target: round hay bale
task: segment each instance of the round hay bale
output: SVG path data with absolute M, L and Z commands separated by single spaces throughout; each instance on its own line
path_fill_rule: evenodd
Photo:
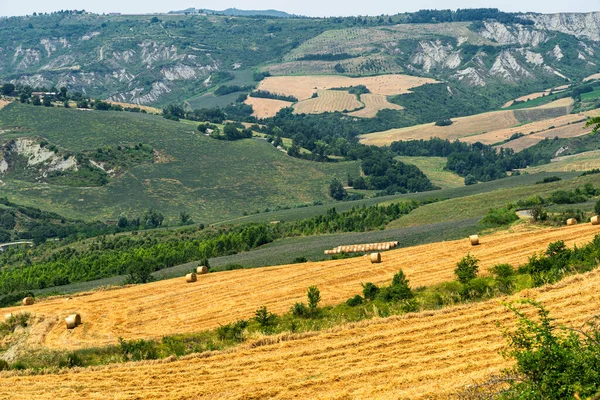
M 67 329 L 73 329 L 77 327 L 77 326 L 81 324 L 81 318 L 80 314 L 76 313 L 72 314 L 65 318 L 65 321 Z
M 475 246 L 480 244 L 478 235 L 470 235 L 469 238 L 470 242 L 472 246 Z
M 6 315 L 5 313 L 4 319 L 5 317 L 5 321 L 7 321 L 13 317 L 13 314 L 11 313 L 7 313 Z
M 387 244 L 383 246 L 384 250 L 389 250 L 390 249 L 390 245 L 388 244 Z
M 380 253 L 371 253 L 370 258 L 371 263 L 381 263 L 381 257 Z
M 594 225 L 600 225 L 600 217 L 598 216 L 593 216 L 591 219 L 591 224 Z
M 575 218 L 571 218 L 567 220 L 567 226 L 572 226 L 577 224 L 577 220 Z
M 197 280 L 197 275 L 194 273 L 190 273 L 186 275 L 186 282 L 189 283 L 196 282 Z
M 33 305 L 34 303 L 34 298 L 30 296 L 27 296 L 29 297 L 25 297 L 22 301 L 22 303 L 24 306 Z
M 196 270 L 197 274 L 201 275 L 203 274 L 207 274 L 208 272 L 208 267 L 203 265 L 202 266 L 198 266 Z

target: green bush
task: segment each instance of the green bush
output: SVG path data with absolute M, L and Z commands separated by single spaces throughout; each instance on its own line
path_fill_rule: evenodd
M 378 286 L 370 282 L 366 282 L 368 283 L 362 284 L 363 290 L 363 294 L 364 298 L 371 301 L 375 299 L 378 294 L 380 290 Z
M 260 326 L 263 333 L 269 333 L 272 329 L 275 324 L 276 320 L 276 315 L 268 311 L 266 306 L 263 306 L 255 311 L 255 319 Z
M 409 286 L 409 282 L 401 269 L 397 274 L 394 275 L 391 286 L 386 287 L 382 288 L 377 296 L 379 298 L 387 302 L 399 302 L 397 301 L 412 299 L 414 296 Z
M 478 264 L 479 260 L 475 257 L 468 254 L 458 262 L 454 272 L 457 277 L 459 282 L 463 284 L 466 284 L 473 279 L 477 277 L 478 269 Z
M 482 218 L 481 223 L 490 226 L 501 226 L 508 225 L 515 221 L 519 219 L 514 210 L 504 207 L 506 208 L 493 209 L 489 209 L 487 214 Z
M 122 338 L 119 338 L 119 350 L 124 362 L 125 361 L 136 361 L 154 359 L 158 359 L 158 351 L 154 342 L 145 340 L 144 339 L 127 341 Z
M 346 301 L 346 304 L 351 307 L 355 307 L 359 305 L 363 304 L 364 300 L 360 295 L 355 295 L 355 296 L 351 298 Z
M 305 317 L 309 315 L 309 311 L 307 307 L 304 303 L 300 302 L 297 302 L 292 306 L 291 311 L 294 316 L 301 317 Z
M 240 342 L 244 341 L 244 332 L 248 325 L 248 322 L 244 320 L 240 320 L 226 325 L 220 326 L 217 330 L 217 334 L 220 340 L 225 341 L 229 341 Z
M 9 370 L 10 368 L 9 363 L 2 359 L 0 359 L 0 371 Z
M 308 301 L 308 307 L 310 314 L 314 314 L 317 312 L 318 308 L 318 304 L 320 303 L 321 299 L 320 293 L 319 289 L 315 286 L 310 286 L 308 289 L 307 293 Z

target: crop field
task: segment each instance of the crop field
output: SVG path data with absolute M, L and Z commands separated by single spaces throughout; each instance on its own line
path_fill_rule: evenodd
M 11 101 L 2 99 L 0 99 L 0 109 L 4 108 L 6 106 L 11 103 Z
M 302 76 L 281 76 L 269 77 L 263 80 L 259 85 L 258 89 L 281 94 L 294 96 L 300 100 L 310 99 L 313 94 L 319 90 L 323 90 L 341 87 L 346 87 L 364 85 L 374 94 L 391 95 L 408 93 L 410 89 L 419 86 L 429 83 L 436 83 L 434 79 L 398 74 L 391 75 L 381 75 L 377 76 L 353 78 L 339 75 L 324 75 L 318 76 L 314 75 Z
M 249 97 L 245 101 L 245 103 L 251 105 L 253 108 L 253 113 L 252 115 L 258 118 L 269 118 L 274 116 L 282 109 L 287 107 L 291 107 L 294 103 L 289 102 L 285 101 L 272 99 Z
M 26 310 L 44 318 L 44 325 L 31 328 L 45 331 L 30 337 L 36 343 L 50 348 L 71 349 L 115 343 L 118 338 L 158 338 L 165 335 L 198 331 L 216 327 L 239 319 L 252 317 L 256 309 L 265 304 L 273 312 L 282 313 L 296 302 L 304 299 L 307 287 L 314 285 L 320 287 L 323 304 L 336 304 L 360 292 L 362 281 L 385 285 L 401 267 L 414 287 L 436 284 L 453 279 L 455 264 L 469 252 L 481 260 L 480 267 L 482 272 L 499 263 L 521 264 L 535 252 L 544 250 L 551 241 L 564 240 L 570 246 L 589 242 L 600 230 L 596 225 L 582 224 L 577 226 L 551 229 L 525 228 L 515 232 L 503 232 L 481 237 L 481 246 L 472 247 L 466 239 L 417 246 L 382 253 L 382 264 L 373 264 L 365 257 L 215 273 L 202 276 L 196 284 L 186 284 L 184 277 L 147 284 L 74 296 L 70 299 L 62 298 L 42 300 Z M 75 311 L 79 312 L 84 322 L 84 329 L 69 331 L 65 329 L 61 319 Z M 22 311 L 23 307 L 6 308 L 5 313 Z
M 586 127 L 584 122 L 577 122 L 569 125 L 565 125 L 543 130 L 508 142 L 497 147 L 510 148 L 517 152 L 524 150 L 524 149 L 532 146 L 547 138 L 552 138 L 556 137 L 561 138 L 570 138 L 588 134 L 592 131 L 592 127 Z
M 540 98 L 546 95 L 551 91 L 547 90 L 545 91 L 532 93 L 509 101 L 502 106 L 502 108 L 507 108 L 514 104 L 513 103 L 517 101 L 520 102 L 525 102 L 539 98 Z
M 0 397 L 27 399 L 72 396 L 106 399 L 121 398 L 185 398 L 189 397 L 246 398 L 448 398 L 476 380 L 482 380 L 511 364 L 498 354 L 505 344 L 498 323 L 507 328 L 513 327 L 515 318 L 497 298 L 488 301 L 424 312 L 348 324 L 323 331 L 254 338 L 235 349 L 156 361 L 148 361 L 33 375 L 11 372 L 0 373 Z M 504 302 L 525 297 L 543 302 L 557 323 L 578 326 L 599 312 L 600 300 L 597 289 L 600 284 L 600 272 L 596 271 L 567 278 L 556 284 L 528 290 L 500 300 Z M 513 250 L 513 240 L 506 244 Z M 176 310 L 164 308 L 174 314 Z
M 41 136 L 60 147 L 74 152 L 111 146 L 141 143 L 148 144 L 172 158 L 170 163 L 143 165 L 132 168 L 121 177 L 110 181 L 108 185 L 100 187 L 65 187 L 54 185 L 42 185 L 14 180 L 5 180 L 1 194 L 18 203 L 32 206 L 86 220 L 101 219 L 116 219 L 121 213 L 134 216 L 151 207 L 160 210 L 168 220 L 176 219 L 181 211 L 187 211 L 198 222 L 212 222 L 241 216 L 244 211 L 262 210 L 268 207 L 309 203 L 316 199 L 328 200 L 327 186 L 334 175 L 345 180 L 347 175 L 358 174 L 358 163 L 316 163 L 287 156 L 263 140 L 251 139 L 232 142 L 215 140 L 199 134 L 194 124 L 170 121 L 155 116 L 125 112 L 81 111 L 72 109 L 35 107 L 17 103 L 0 110 L 0 127 L 21 127 L 19 132 L 2 134 L 5 139 L 26 136 Z
M 584 83 L 585 82 L 593 80 L 600 79 L 600 73 L 596 73 L 596 74 L 591 75 L 583 79 Z
M 468 136 L 460 139 L 460 141 L 470 143 L 479 142 L 490 145 L 498 143 L 506 140 L 516 133 L 521 133 L 527 136 L 542 134 L 546 131 L 556 128 L 569 127 L 565 133 L 571 136 L 576 136 L 584 133 L 582 128 L 585 123 L 586 115 L 582 114 L 570 114 L 559 117 L 543 120 L 508 128 L 500 129 L 477 135 Z M 505 147 L 510 147 L 511 143 L 523 139 L 516 139 L 502 146 Z
M 447 158 L 443 157 L 396 157 L 402 162 L 415 165 L 424 172 L 434 185 L 444 188 L 460 187 L 464 186 L 464 178 L 452 172 L 443 170 L 447 162 Z
M 363 109 L 349 113 L 347 114 L 355 117 L 368 118 L 374 118 L 380 110 L 386 109 L 401 110 L 405 108 L 396 104 L 390 103 L 385 95 L 370 93 L 372 94 L 361 94 L 361 101 L 365 106 Z
M 357 100 L 356 96 L 345 91 L 331 90 L 318 90 L 318 97 L 304 100 L 294 105 L 294 112 L 297 114 L 318 114 L 328 112 L 333 112 L 352 111 L 364 106 L 363 104 Z
M 474 137 L 500 130 L 507 130 L 511 128 L 521 128 L 520 124 L 560 117 L 569 114 L 572 98 L 565 98 L 537 107 L 518 110 L 501 110 L 452 119 L 453 124 L 448 126 L 437 126 L 433 123 L 424 124 L 368 134 L 360 136 L 360 142 L 367 145 L 385 146 L 399 140 L 427 140 L 433 137 L 451 140 L 478 141 Z M 495 136 L 491 134 L 492 141 Z
M 600 168 L 600 150 L 591 151 L 567 156 L 558 157 L 552 160 L 550 164 L 534 167 L 527 168 L 528 173 L 534 173 L 543 171 L 548 172 L 586 171 L 588 170 Z
M 470 196 L 453 198 L 435 203 L 424 205 L 414 210 L 409 214 L 389 223 L 388 228 L 397 228 L 434 223 L 440 221 L 460 221 L 485 215 L 490 208 L 498 208 L 505 207 L 508 203 L 517 201 L 535 195 L 546 197 L 556 190 L 570 190 L 583 187 L 586 183 L 590 183 L 597 187 L 600 183 L 600 176 L 596 175 L 587 176 L 540 185 L 533 184 L 542 179 L 540 175 L 530 186 L 506 188 L 474 194 Z M 487 183 L 496 184 L 516 178 L 511 177 Z M 577 204 L 570 208 L 578 208 Z M 456 188 L 457 191 L 463 188 Z M 535 173 L 532 177 L 536 177 Z

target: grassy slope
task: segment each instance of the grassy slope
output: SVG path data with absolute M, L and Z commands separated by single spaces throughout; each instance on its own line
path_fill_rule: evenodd
M 80 111 L 71 109 L 45 108 L 14 104 L 0 110 L 0 127 L 22 127 L 20 132 L 2 135 L 4 139 L 26 136 L 42 136 L 50 142 L 73 151 L 78 151 L 122 144 L 146 143 L 174 158 L 170 163 L 137 166 L 122 177 L 101 188 L 73 188 L 37 185 L 20 181 L 6 181 L 2 192 L 20 204 L 31 205 L 77 218 L 92 219 L 114 218 L 121 213 L 136 215 L 146 208 L 155 207 L 173 219 L 184 209 L 198 221 L 207 222 L 238 216 L 247 211 L 280 205 L 291 205 L 311 202 L 315 199 L 327 200 L 327 184 L 334 175 L 344 180 L 349 172 L 356 174 L 359 166 L 355 163 L 326 164 L 310 162 L 289 157 L 262 140 L 248 140 L 233 142 L 217 141 L 201 135 L 190 125 L 166 120 L 154 116 L 122 112 Z
M 544 197 L 557 190 L 571 189 L 582 187 L 586 183 L 591 183 L 596 187 L 600 185 L 600 175 L 590 175 L 569 180 L 540 185 L 521 186 L 508 189 L 501 189 L 462 198 L 456 198 L 423 206 L 415 210 L 410 214 L 389 224 L 389 228 L 397 228 L 432 223 L 439 221 L 460 221 L 466 219 L 485 215 L 489 208 L 496 208 L 503 207 L 510 202 L 514 202 L 535 195 L 540 195 Z M 582 208 L 582 205 L 574 204 L 568 208 Z
M 458 175 L 449 171 L 444 170 L 447 160 L 445 157 L 396 157 L 402 162 L 415 165 L 424 172 L 434 185 L 436 185 L 442 188 L 451 188 L 464 186 L 464 179 Z

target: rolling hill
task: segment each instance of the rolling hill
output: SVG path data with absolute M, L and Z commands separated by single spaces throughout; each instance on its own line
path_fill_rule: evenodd
M 300 205 L 328 199 L 327 187 L 333 176 L 346 180 L 347 174 L 358 174 L 358 164 L 353 162 L 317 163 L 290 157 L 276 149 L 264 140 L 252 139 L 233 142 L 215 140 L 198 133 L 195 124 L 169 121 L 157 116 L 125 112 L 82 111 L 74 109 L 34 107 L 15 103 L 0 110 L 0 125 L 3 131 L 2 140 L 21 138 L 41 138 L 67 152 L 77 153 L 110 147 L 144 144 L 154 149 L 154 161 L 133 166 L 118 176 L 111 177 L 107 185 L 97 187 L 54 185 L 41 185 L 33 181 L 3 178 L 2 193 L 19 204 L 31 205 L 79 219 L 116 219 L 120 214 L 137 215 L 144 209 L 153 208 L 160 210 L 169 218 L 175 218 L 184 210 L 198 221 L 212 222 L 238 216 L 271 207 Z

